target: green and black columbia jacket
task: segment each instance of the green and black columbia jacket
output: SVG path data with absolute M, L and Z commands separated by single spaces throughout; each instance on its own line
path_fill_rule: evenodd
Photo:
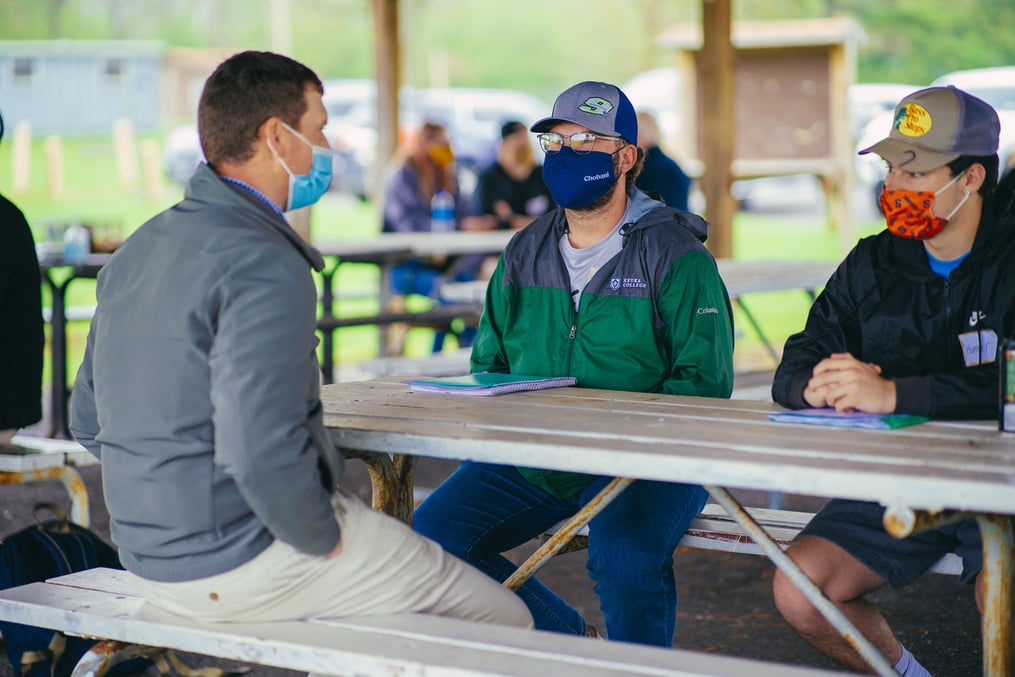
M 472 370 L 547 376 L 575 376 L 581 387 L 729 398 L 733 382 L 733 321 L 729 297 L 711 254 L 703 245 L 709 224 L 697 215 L 670 208 L 635 190 L 628 192 L 630 221 L 621 227 L 624 248 L 595 274 L 582 292 L 578 311 L 574 306 L 568 272 L 559 250 L 559 240 L 567 231 L 565 211 L 559 208 L 541 217 L 514 236 L 501 257 L 487 290 L 486 304 L 471 358 Z M 527 479 L 560 497 L 573 496 L 591 481 L 591 477 L 553 471 L 521 469 Z

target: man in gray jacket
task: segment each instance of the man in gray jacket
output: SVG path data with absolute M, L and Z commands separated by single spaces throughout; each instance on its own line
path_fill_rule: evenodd
M 530 627 L 531 617 L 518 598 L 394 519 L 372 511 L 337 486 L 344 463 L 323 428 L 315 347 L 316 292 L 310 269 L 322 269 L 322 257 L 290 228 L 282 212 L 314 203 L 329 188 L 332 157 L 323 131 L 327 118 L 320 79 L 308 68 L 286 57 L 264 52 L 243 52 L 223 62 L 207 80 L 199 105 L 198 126 L 207 163 L 194 172 L 181 202 L 150 220 L 124 243 L 98 277 L 98 304 L 71 403 L 73 435 L 102 461 L 104 492 L 111 519 L 111 532 L 122 561 L 148 602 L 179 614 L 206 620 L 263 621 L 416 612 Z

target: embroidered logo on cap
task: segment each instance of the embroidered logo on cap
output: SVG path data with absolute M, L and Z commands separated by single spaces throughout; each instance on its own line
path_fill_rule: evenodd
M 901 134 L 911 137 L 920 137 L 925 135 L 930 132 L 933 122 L 929 112 L 922 106 L 916 103 L 910 103 L 898 111 L 894 122 L 894 126 Z
M 593 115 L 606 116 L 613 110 L 614 106 L 611 102 L 601 97 L 594 97 L 586 98 L 583 104 L 578 106 L 578 110 Z

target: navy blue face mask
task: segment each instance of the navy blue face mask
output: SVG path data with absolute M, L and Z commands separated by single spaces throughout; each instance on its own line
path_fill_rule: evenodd
M 555 202 L 564 208 L 577 209 L 589 204 L 606 194 L 616 183 L 614 168 L 613 155 L 603 152 L 592 152 L 580 155 L 564 145 L 558 152 L 547 154 L 544 161 L 542 172 L 543 179 Z

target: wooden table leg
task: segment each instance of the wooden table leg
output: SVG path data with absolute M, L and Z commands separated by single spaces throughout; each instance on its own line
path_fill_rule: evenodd
M 548 540 L 535 551 L 503 584 L 507 589 L 516 590 L 535 574 L 538 569 L 566 546 L 577 532 L 587 524 L 628 487 L 635 480 L 626 478 L 615 478 L 578 512 L 573 516 Z
M 396 518 L 411 526 L 414 506 L 413 493 L 413 478 L 417 458 L 411 455 L 396 454 L 392 455 L 360 452 L 354 450 L 342 449 L 346 458 L 355 458 L 361 460 L 366 467 L 370 478 L 372 490 L 372 508 Z

